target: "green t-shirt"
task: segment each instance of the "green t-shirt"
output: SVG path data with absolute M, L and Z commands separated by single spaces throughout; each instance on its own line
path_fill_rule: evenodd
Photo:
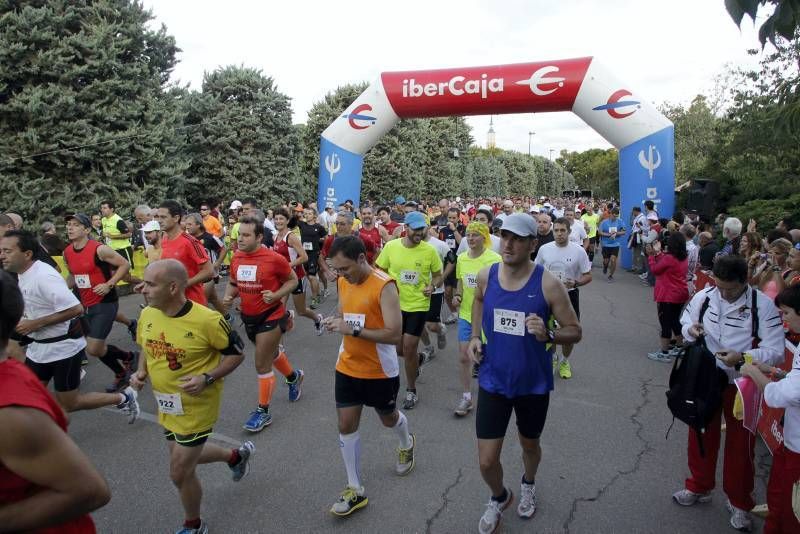
M 431 283 L 432 273 L 442 272 L 442 262 L 436 249 L 428 243 L 423 241 L 417 246 L 410 248 L 403 245 L 404 239 L 396 239 L 387 242 L 374 264 L 389 274 L 397 283 L 399 290 L 399 300 L 401 310 L 407 312 L 428 311 L 430 304 L 430 297 L 426 297 L 421 290 Z
M 471 322 L 472 309 L 478 274 L 483 268 L 502 261 L 502 257 L 491 249 L 486 249 L 478 258 L 469 258 L 469 251 L 459 254 L 456 266 L 456 278 L 462 282 L 462 294 L 459 315 L 461 319 Z
M 588 227 L 587 235 L 590 239 L 596 237 L 597 233 L 597 229 L 600 219 L 600 214 L 591 214 L 591 215 L 587 213 L 581 216 L 581 220 L 585 222 Z

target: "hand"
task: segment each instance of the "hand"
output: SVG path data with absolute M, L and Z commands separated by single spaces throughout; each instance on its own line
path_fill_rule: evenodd
M 763 374 L 768 375 L 772 373 L 772 369 L 770 366 L 766 366 L 768 370 L 766 371 L 762 371 L 760 362 L 754 362 L 751 364 L 745 364 L 741 366 L 740 373 L 745 376 L 755 379 L 759 375 Z
M 701 324 L 693 324 L 693 325 L 689 327 L 688 332 L 692 337 L 697 338 L 701 337 L 705 334 L 703 325 Z
M 657 240 L 653 242 L 652 247 L 654 254 L 658 254 L 662 251 L 662 246 L 660 241 Z
M 112 287 L 107 283 L 102 283 L 98 284 L 92 289 L 94 293 L 98 295 L 103 296 L 107 295 L 111 290 Z
M 422 292 L 424 296 L 428 297 L 432 294 L 433 288 L 434 287 L 430 284 L 423 288 Z
M 722 362 L 728 367 L 732 367 L 742 360 L 742 355 L 740 352 L 728 349 L 722 349 L 715 354 L 716 358 Z
M 750 219 L 747 226 L 747 232 L 756 232 L 757 224 L 755 220 L 754 219 Z
M 204 375 L 197 375 L 195 376 L 184 376 L 179 378 L 179 381 L 183 383 L 179 387 L 185 392 L 190 395 L 195 396 L 200 394 L 206 386 Z
M 131 387 L 137 391 L 141 391 L 146 381 L 147 377 L 146 373 L 142 373 L 138 372 L 132 374 L 130 379 L 130 383 Z
M 224 308 L 226 312 L 229 310 L 232 305 L 234 300 L 234 296 L 225 296 L 222 301 L 223 308 Z
M 323 325 L 327 331 L 332 332 L 340 333 L 343 335 L 352 335 L 353 331 L 352 327 L 344 321 L 342 317 L 330 316 L 322 320 Z
M 525 325 L 529 334 L 534 335 L 538 341 L 543 342 L 547 341 L 548 339 L 546 326 L 542 318 L 536 314 L 532 313 L 525 318 Z
M 576 281 L 572 279 L 567 278 L 563 282 L 566 288 L 571 289 L 576 287 Z
M 479 365 L 483 358 L 482 347 L 482 340 L 477 337 L 472 337 L 470 340 L 466 350 L 467 350 L 467 354 L 472 361 Z
M 328 271 L 327 270 L 326 277 L 329 282 L 333 282 L 337 280 L 338 275 L 332 271 Z
M 141 282 L 134 287 L 134 292 L 138 293 L 142 293 L 144 288 L 145 288 L 145 282 Z
M 24 320 L 20 320 L 15 329 L 16 332 L 22 335 L 27 335 L 38 330 L 42 328 L 42 326 L 38 320 Z
M 461 307 L 460 306 L 462 302 L 462 296 L 460 295 L 454 295 L 452 300 L 453 304 L 457 307 Z
M 268 304 L 272 303 L 276 298 L 275 293 L 269 290 L 265 290 L 261 292 L 263 301 Z
M 448 222 L 447 226 L 451 231 L 455 231 L 456 229 L 455 224 L 451 222 Z

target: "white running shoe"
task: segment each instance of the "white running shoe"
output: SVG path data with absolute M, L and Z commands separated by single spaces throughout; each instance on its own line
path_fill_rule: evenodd
M 506 499 L 501 502 L 490 498 L 489 502 L 486 505 L 486 509 L 479 522 L 479 532 L 482 534 L 492 534 L 497 530 L 501 522 L 503 511 L 510 506 L 513 501 L 513 493 L 510 488 L 506 488 Z
M 528 484 L 521 481 L 520 500 L 517 509 L 518 514 L 521 518 L 528 519 L 532 517 L 536 510 L 536 499 L 535 484 Z

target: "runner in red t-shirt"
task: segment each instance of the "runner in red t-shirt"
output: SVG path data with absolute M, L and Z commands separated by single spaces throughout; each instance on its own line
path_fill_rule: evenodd
M 26 532 L 37 534 L 92 534 L 96 532 L 94 524 L 88 513 L 105 505 L 110 500 L 110 490 L 104 479 L 66 433 L 67 423 L 63 411 L 31 371 L 24 365 L 6 356 L 10 335 L 21 318 L 24 307 L 22 296 L 17 286 L 7 273 L 0 271 L 0 427 L 4 430 L 0 442 L 0 523 L 3 531 Z
M 182 263 L 187 270 L 189 278 L 185 293 L 186 298 L 203 305 L 208 305 L 203 284 L 213 278 L 213 266 L 201 242 L 185 233 L 181 227 L 182 207 L 175 200 L 166 200 L 159 206 L 157 218 L 163 233 L 161 243 L 162 250 L 161 259 L 175 259 Z
M 297 285 L 297 276 L 285 258 L 262 245 L 264 226 L 258 218 L 249 215 L 240 218 L 238 248 L 231 261 L 230 280 L 223 299 L 223 306 L 228 310 L 236 297 L 240 298 L 241 316 L 248 337 L 255 345 L 255 366 L 258 374 L 259 394 L 258 406 L 248 417 L 243 429 L 257 433 L 273 422 L 269 407 L 275 383 L 273 367 L 283 374 L 289 387 L 289 401 L 297 401 L 300 397 L 304 372 L 300 369 L 294 370 L 280 344 L 281 335 L 291 329 L 291 319 L 282 301 Z
M 320 270 L 330 281 L 336 280 L 337 275 L 331 270 L 326 261 L 329 255 L 329 252 L 335 238 L 354 235 L 352 228 L 353 226 L 353 213 L 342 211 L 337 214 L 335 226 L 336 226 L 336 234 L 327 236 L 321 249 L 319 262 Z M 362 242 L 364 243 L 368 258 L 376 256 L 376 247 L 372 241 L 359 236 Z

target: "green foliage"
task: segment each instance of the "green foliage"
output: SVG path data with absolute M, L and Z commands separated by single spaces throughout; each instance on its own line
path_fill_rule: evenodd
M 689 106 L 665 104 L 661 107 L 661 112 L 675 124 L 675 184 L 679 185 L 689 180 L 702 177 L 711 162 L 711 158 L 718 140 L 718 130 L 720 126 L 720 119 L 716 117 L 709 106 L 707 96 L 697 95 Z
M 591 149 L 581 152 L 562 151 L 556 163 L 564 167 L 567 172 L 574 176 L 574 185 L 580 189 L 588 189 L 593 191 L 594 196 L 605 198 L 619 197 L 618 176 L 618 153 L 616 149 Z M 564 187 L 559 190 L 569 187 Z
M 778 221 L 784 217 L 790 217 L 796 226 L 800 221 L 800 194 L 795 194 L 785 198 L 776 200 L 751 200 L 741 205 L 735 206 L 730 209 L 730 215 L 738 218 L 746 225 L 750 219 L 754 219 L 758 224 L 758 228 L 763 229 L 774 228 Z
M 33 222 L 74 210 L 97 211 L 101 200 L 109 197 L 123 207 L 184 194 L 183 174 L 189 164 L 182 152 L 181 119 L 175 103 L 176 93 L 164 88 L 179 49 L 163 27 L 154 31 L 147 26 L 152 17 L 140 4 L 120 0 L 78 1 L 56 0 L 48 1 L 0 1 L 0 180 L 0 198 L 5 199 L 3 209 L 16 211 Z
M 276 90 L 272 78 L 264 76 L 259 70 L 244 67 L 226 66 L 205 75 L 201 93 L 187 93 L 182 101 L 188 140 L 187 153 L 192 163 L 187 173 L 197 184 L 187 194 L 187 199 L 193 206 L 207 200 L 209 196 L 226 199 L 251 196 L 268 206 L 292 199 L 306 199 L 310 192 L 310 181 L 301 179 L 295 164 L 299 140 L 299 131 L 292 126 L 290 98 Z
M 759 10 L 767 5 L 774 6 L 773 13 L 767 16 L 759 29 L 759 39 L 763 47 L 768 39 L 774 44 L 779 36 L 787 40 L 792 39 L 800 23 L 800 4 L 795 0 L 725 0 L 726 9 L 736 24 L 740 27 L 745 14 L 749 16 L 754 23 Z

